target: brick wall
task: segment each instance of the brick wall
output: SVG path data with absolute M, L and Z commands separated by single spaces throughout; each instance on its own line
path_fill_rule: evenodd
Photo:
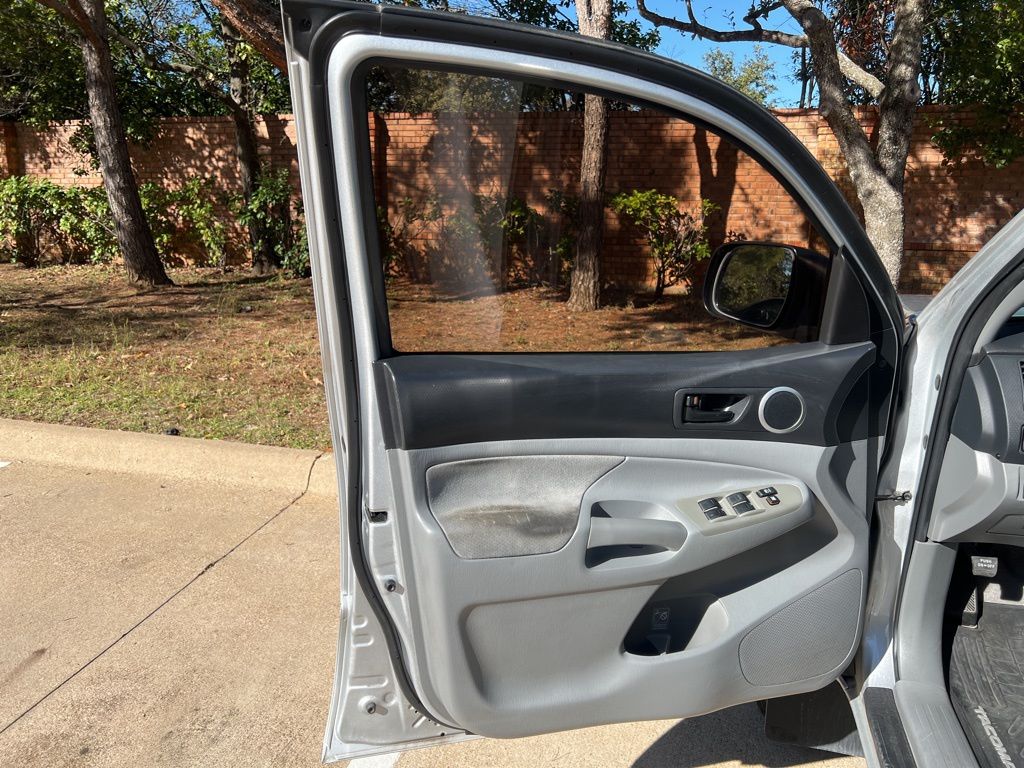
M 474 194 L 516 196 L 550 220 L 549 192 L 557 190 L 571 195 L 576 192 L 582 136 L 581 116 L 573 112 L 477 115 L 471 131 L 444 116 L 393 114 L 375 124 L 374 145 L 386 144 L 386 161 L 377 153 L 377 184 L 384 184 L 393 217 L 399 201 L 410 199 L 422 206 L 431 194 L 451 203 L 442 207 L 448 217 Z M 813 244 L 809 224 L 786 190 L 748 156 L 691 123 L 652 111 L 612 112 L 609 123 L 606 189 L 609 195 L 628 190 L 653 188 L 679 198 L 684 208 L 695 211 L 703 198 L 718 206 L 710 218 L 709 240 L 716 247 L 730 235 L 748 239 L 779 240 L 802 245 Z M 626 288 L 650 281 L 653 272 L 639 234 L 610 210 L 606 214 L 603 277 Z M 415 240 L 423 256 L 420 268 L 435 276 L 458 266 L 448 263 L 451 249 L 443 247 L 442 223 L 419 228 Z M 798 119 L 793 127 L 807 131 Z
M 378 202 L 394 210 L 398 199 L 423 197 L 431 189 L 451 197 L 468 192 L 515 194 L 544 214 L 548 189 L 574 193 L 582 131 L 579 116 L 568 112 L 481 116 L 470 135 L 451 137 L 454 127 L 432 117 L 396 114 L 370 119 Z M 781 186 L 748 157 L 688 123 L 653 112 L 612 112 L 607 177 L 608 192 L 637 188 L 658 188 L 692 206 L 705 197 L 720 207 L 710 220 L 712 245 L 731 233 L 814 246 L 809 225 Z M 917 120 L 907 174 L 906 267 L 902 289 L 913 292 L 934 292 L 1024 205 L 1024 159 L 998 171 L 973 162 L 949 166 L 931 143 L 928 116 L 935 108 L 924 108 Z M 151 145 L 131 147 L 138 178 L 171 186 L 198 175 L 226 194 L 236 192 L 238 183 L 230 120 L 216 117 L 164 119 Z M 76 125 L 56 125 L 43 130 L 0 122 L 0 174 L 24 173 L 64 184 L 98 184 L 101 180 L 87 158 L 76 152 L 69 142 Z M 778 110 L 775 115 L 809 148 L 856 206 L 855 197 L 836 140 L 815 110 Z M 632 286 L 651 278 L 651 268 L 637 234 L 610 212 L 606 220 L 605 275 L 614 282 Z M 288 168 L 298 195 L 293 117 L 277 115 L 259 123 L 260 152 L 274 168 Z M 439 236 L 436 223 L 416 235 L 424 253 Z M 866 109 L 859 115 L 870 135 L 875 131 L 874 112 Z M 241 233 L 237 233 L 232 259 L 245 259 Z

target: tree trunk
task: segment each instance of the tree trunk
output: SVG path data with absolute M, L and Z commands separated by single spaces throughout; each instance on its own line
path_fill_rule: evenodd
M 608 105 L 603 97 L 587 94 L 584 103 L 583 138 L 580 174 L 580 192 L 578 210 L 576 257 L 572 274 L 568 305 L 572 310 L 591 311 L 598 308 L 600 297 L 600 259 L 603 236 L 604 212 L 604 188 L 608 123 Z M 611 28 L 611 0 L 575 0 L 580 32 L 586 35 L 607 39 Z
M 121 254 L 130 280 L 147 286 L 172 285 L 156 250 L 151 230 L 144 215 L 132 167 L 122 119 L 114 90 L 114 75 L 106 31 L 106 20 L 103 0 L 84 0 L 83 5 L 97 34 L 92 38 L 80 34 L 80 47 L 83 57 L 91 125 L 94 134 L 99 164 Z
M 260 162 L 254 115 L 250 107 L 252 101 L 249 81 L 250 73 L 248 63 L 239 54 L 234 39 L 235 31 L 225 23 L 224 28 L 225 49 L 229 68 L 229 106 L 235 134 L 235 153 L 239 168 L 243 200 L 248 206 L 257 190 L 262 172 Z M 271 274 L 281 265 L 266 223 L 258 217 L 251 217 L 247 228 L 252 256 L 252 271 L 258 275 Z M 264 211 L 262 215 L 272 215 L 271 211 Z
M 580 176 L 580 194 L 578 208 L 576 255 L 571 280 L 569 307 L 574 310 L 589 311 L 598 309 L 600 296 L 600 259 L 603 236 L 605 156 L 607 129 L 607 106 L 603 97 L 587 94 L 585 98 L 584 115 L 584 132 Z
M 255 126 L 251 115 L 245 109 L 233 109 L 231 113 L 235 136 L 235 153 L 239 168 L 243 198 L 246 204 L 250 202 L 258 187 L 261 173 L 257 144 Z M 257 219 L 251 219 L 247 228 L 252 257 L 252 271 L 259 276 L 273 273 L 280 265 L 273 241 L 265 223 Z
M 857 192 L 863 208 L 866 232 L 879 255 L 894 287 L 898 287 L 904 256 L 905 209 L 902 191 L 894 189 L 880 173 L 877 178 L 869 181 L 864 179 L 857 186 Z
M 920 59 L 920 41 L 924 15 L 923 0 L 897 0 L 894 40 L 890 48 L 890 66 L 879 102 L 879 118 L 877 148 L 873 148 L 845 93 L 845 82 L 831 25 L 820 9 L 806 0 L 784 0 L 786 7 L 799 22 L 807 36 L 819 92 L 820 108 L 835 136 L 847 165 L 855 189 L 864 211 L 866 231 L 884 264 L 894 287 L 898 286 L 903 257 L 905 208 L 902 195 L 918 91 L 917 79 Z

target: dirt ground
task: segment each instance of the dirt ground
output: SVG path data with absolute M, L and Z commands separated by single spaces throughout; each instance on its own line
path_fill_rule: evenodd
M 66 424 L 154 432 L 177 429 L 182 435 L 317 449 L 330 448 L 311 281 L 253 277 L 243 272 L 223 273 L 214 269 L 173 270 L 174 288 L 143 293 L 127 284 L 120 271 L 112 267 L 47 267 L 33 270 L 0 264 L 0 416 Z M 398 351 L 593 351 L 737 349 L 776 342 L 735 325 L 710 319 L 693 296 L 670 296 L 656 302 L 626 298 L 593 313 L 570 313 L 562 296 L 544 288 L 523 289 L 496 296 L 469 298 L 447 296 L 430 287 L 397 281 L 388 286 L 393 342 Z
M 641 296 L 606 297 L 606 306 L 592 313 L 569 312 L 564 295 L 546 288 L 527 288 L 494 295 L 467 298 L 445 295 L 432 287 L 397 281 L 388 286 L 389 306 L 394 347 L 401 352 L 447 351 L 452 352 L 651 351 L 700 351 L 749 348 L 776 344 L 783 340 L 752 331 L 734 323 L 715 320 L 706 313 L 698 296 L 669 294 L 657 301 Z

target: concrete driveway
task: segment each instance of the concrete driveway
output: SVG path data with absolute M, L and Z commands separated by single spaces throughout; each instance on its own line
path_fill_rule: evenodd
M 0 766 L 317 766 L 333 663 L 337 613 L 337 520 L 331 461 L 315 453 L 0 421 L 0 475 Z M 762 737 L 757 709 L 749 705 L 689 721 L 628 724 L 511 741 L 476 740 L 440 749 L 407 753 L 397 762 L 400 767 L 559 765 L 574 766 L 863 766 L 863 761 L 770 744 Z M 395 757 L 354 760 L 351 766 L 393 766 Z

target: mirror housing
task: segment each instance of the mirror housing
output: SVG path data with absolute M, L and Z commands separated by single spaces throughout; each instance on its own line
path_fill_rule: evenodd
M 830 258 L 814 251 L 790 245 L 770 242 L 737 241 L 724 244 L 713 253 L 704 281 L 703 298 L 705 307 L 711 315 L 801 341 L 815 340 L 819 333 L 829 277 Z

